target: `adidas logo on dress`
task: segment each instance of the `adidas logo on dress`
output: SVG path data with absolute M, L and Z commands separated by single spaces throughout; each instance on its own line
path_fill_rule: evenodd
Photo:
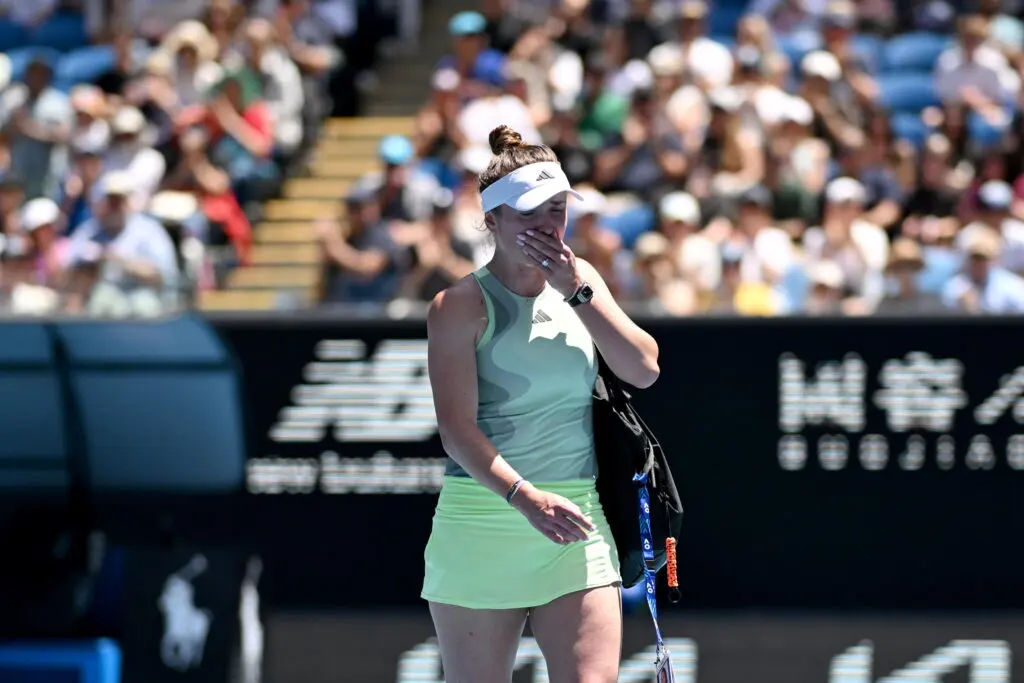
M 539 182 L 547 180 L 553 180 L 556 178 L 551 174 L 545 170 L 537 177 L 536 182 Z
M 533 324 L 537 324 L 547 322 L 551 322 L 552 318 L 542 310 L 539 310 L 535 315 L 532 320 Z

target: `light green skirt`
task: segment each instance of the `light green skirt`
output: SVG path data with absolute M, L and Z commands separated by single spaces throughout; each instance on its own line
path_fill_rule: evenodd
M 616 547 L 600 504 L 593 479 L 534 484 L 540 489 L 564 496 L 579 506 L 593 521 L 596 527 L 587 540 L 563 546 L 553 542 L 532 527 L 525 517 L 498 496 L 470 478 L 445 477 L 433 521 L 432 532 L 425 551 L 425 578 L 421 597 L 429 601 L 477 609 L 504 609 L 537 607 L 572 592 L 614 584 L 620 581 Z

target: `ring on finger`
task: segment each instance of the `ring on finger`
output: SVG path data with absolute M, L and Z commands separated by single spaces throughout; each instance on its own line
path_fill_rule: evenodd
M 542 267 L 547 268 L 549 267 L 550 263 L 549 259 L 545 258 L 541 263 Z

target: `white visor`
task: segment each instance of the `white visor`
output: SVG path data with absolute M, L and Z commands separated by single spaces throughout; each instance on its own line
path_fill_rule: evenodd
M 506 175 L 485 189 L 481 194 L 484 213 L 489 212 L 504 204 L 520 212 L 533 210 L 559 193 L 567 192 L 578 199 L 583 198 L 572 189 L 568 180 L 559 163 L 555 162 L 541 162 L 524 166 Z

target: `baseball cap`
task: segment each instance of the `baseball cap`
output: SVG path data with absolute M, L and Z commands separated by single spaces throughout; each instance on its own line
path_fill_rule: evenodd
M 133 185 L 133 181 L 131 175 L 123 171 L 112 171 L 107 173 L 103 176 L 101 185 L 103 189 L 103 193 L 108 196 L 126 196 L 132 193 Z
M 701 220 L 701 210 L 698 202 L 691 194 L 679 191 L 666 194 L 659 203 L 659 213 L 663 220 L 677 221 L 691 225 L 699 224 Z
M 863 204 L 866 200 L 866 191 L 863 185 L 858 181 L 849 177 L 842 177 L 833 180 L 826 187 L 825 195 L 827 203 L 834 203 L 839 204 L 852 202 Z
M 818 50 L 809 53 L 802 59 L 800 66 L 802 73 L 806 76 L 814 76 L 823 78 L 829 81 L 836 81 L 842 76 L 842 66 L 836 57 L 832 54 L 823 50 Z
M 48 198 L 38 198 L 29 201 L 22 207 L 20 216 L 22 228 L 27 232 L 31 232 L 46 225 L 52 225 L 60 218 L 60 210 L 57 204 L 52 200 Z
M 356 206 L 366 204 L 374 200 L 382 184 L 380 174 L 367 174 L 356 180 L 350 187 L 348 193 L 345 198 L 346 203 Z
M 386 163 L 390 165 L 403 165 L 411 161 L 415 153 L 414 147 L 409 139 L 403 136 L 397 135 L 388 135 L 381 140 L 378 149 L 379 156 Z
M 119 109 L 111 122 L 111 130 L 116 135 L 124 134 L 137 135 L 145 128 L 145 118 L 141 111 L 135 107 L 130 106 L 126 106 Z
M 762 185 L 755 185 L 745 190 L 739 198 L 739 205 L 751 205 L 766 209 L 770 209 L 773 205 L 773 197 L 771 191 Z
M 991 180 L 986 182 L 979 188 L 978 199 L 983 208 L 994 210 L 1005 210 L 1009 208 L 1013 200 L 1013 191 L 1010 185 L 1004 181 L 1000 180 Z
M 999 256 L 1001 249 L 1001 239 L 998 233 L 987 226 L 979 224 L 973 224 L 966 227 L 963 232 L 966 238 L 962 248 L 966 255 L 993 260 Z
M 460 37 L 479 34 L 484 32 L 487 26 L 487 22 L 484 16 L 478 12 L 472 11 L 464 11 L 456 14 L 449 20 L 449 32 L 451 36 Z
M 199 210 L 198 200 L 192 192 L 162 191 L 153 196 L 148 207 L 149 214 L 161 222 L 173 224 L 182 224 Z
M 517 211 L 531 211 L 561 192 L 566 192 L 578 199 L 582 199 L 581 195 L 573 190 L 560 164 L 556 162 L 540 162 L 521 167 L 504 176 L 481 192 L 483 212 L 489 212 L 502 205 L 507 205 Z

